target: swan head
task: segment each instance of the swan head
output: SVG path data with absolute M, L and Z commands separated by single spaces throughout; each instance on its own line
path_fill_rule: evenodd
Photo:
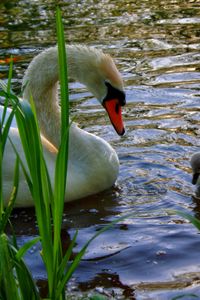
M 97 89 L 99 94 L 97 98 L 106 110 L 112 124 L 116 131 L 119 135 L 123 135 L 125 132 L 122 116 L 122 108 L 126 103 L 125 93 L 123 87 L 123 82 L 120 74 L 116 67 L 115 63 L 110 56 L 105 54 L 101 52 L 98 71 L 100 81 Z
M 123 86 L 123 81 L 121 76 L 113 60 L 109 55 L 104 53 L 100 50 L 92 47 L 80 46 L 72 46 L 68 48 L 69 58 L 70 58 L 73 53 L 73 59 L 71 60 L 69 59 L 69 72 L 74 73 L 74 77 L 78 77 L 76 75 L 78 72 L 79 81 L 86 85 L 88 89 L 96 98 L 105 109 L 109 116 L 111 122 L 116 131 L 119 135 L 123 135 L 125 131 L 122 118 L 122 108 L 126 103 L 125 94 Z M 78 64 L 70 65 L 70 60 L 72 63 L 78 62 Z
M 122 107 L 126 103 L 122 77 L 121 76 L 112 58 L 107 54 L 103 53 L 103 51 L 95 48 L 82 45 L 68 45 L 66 48 L 68 64 L 69 76 L 73 79 L 87 86 L 88 89 L 102 105 L 108 113 L 110 120 L 116 131 L 119 135 L 123 135 L 125 131 L 122 118 Z M 24 92 L 23 97 L 25 99 L 30 99 L 30 95 L 32 95 L 36 104 L 40 109 L 41 103 L 40 99 L 49 98 L 49 93 L 51 93 L 51 99 L 53 100 L 57 91 L 58 71 L 58 60 L 57 58 L 58 54 L 57 47 L 51 47 L 37 55 L 30 64 L 23 79 Z
M 196 153 L 192 156 L 192 157 L 190 161 L 190 162 L 192 169 L 193 173 L 192 182 L 192 184 L 196 185 L 194 184 L 200 185 L 200 152 Z
M 106 110 L 109 116 L 111 122 L 116 131 L 119 135 L 123 135 L 125 132 L 122 116 L 122 111 L 121 107 L 125 105 L 126 101 L 125 100 L 125 94 L 123 91 L 116 88 L 112 86 L 113 85 L 109 82 L 105 81 L 104 85 L 105 84 L 107 88 L 106 95 L 103 99 L 102 104 L 103 106 Z

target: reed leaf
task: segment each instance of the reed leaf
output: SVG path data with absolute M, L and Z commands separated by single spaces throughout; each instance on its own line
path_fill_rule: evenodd
M 0 82 L 0 86 L 2 89 L 1 93 L 4 93 L 5 103 L 3 110 L 3 112 L 0 119 L 0 232 L 3 232 L 6 224 L 11 212 L 11 204 L 7 209 L 5 213 L 4 211 L 3 190 L 3 178 L 2 169 L 3 161 L 3 157 L 5 146 L 8 136 L 8 135 L 14 115 L 15 111 L 11 111 L 6 121 L 6 117 L 9 101 L 8 93 L 10 93 L 10 89 L 12 76 L 12 62 L 10 65 L 9 72 L 8 85 L 6 86 L 1 80 Z M 18 184 L 17 179 L 18 181 L 17 173 L 18 175 L 17 169 L 15 169 L 14 184 L 14 188 L 12 192 L 12 201 L 10 201 L 10 205 L 12 202 L 13 204 L 16 197 L 17 190 Z
M 15 277 L 13 275 L 13 262 L 10 253 L 7 236 L 4 233 L 0 235 L 0 258 L 1 256 L 0 263 L 0 294 L 3 300 L 4 299 L 13 299 L 20 300 L 20 298 L 18 294 L 18 288 L 17 286 Z
M 13 72 L 13 64 L 12 55 L 11 57 L 9 69 L 8 80 L 6 87 L 7 94 L 9 94 L 11 89 L 12 74 Z M 7 109 L 9 102 L 9 98 L 7 95 L 5 98 L 4 108 L 2 118 L 2 123 L 4 123 L 6 115 Z
M 0 299 L 7 300 L 14 299 L 25 300 L 29 299 L 34 300 L 40 300 L 39 294 L 34 281 L 29 271 L 24 263 L 22 259 L 16 261 L 16 250 L 10 242 L 7 236 L 4 233 L 0 235 L 0 258 L 1 256 L 0 265 Z
M 30 248 L 40 241 L 40 237 L 37 237 L 33 239 L 28 242 L 27 242 L 17 251 L 16 255 L 16 259 L 19 261 Z
M 1 127 L 2 131 L 1 134 L 2 134 L 1 138 L 2 148 L 1 146 L 2 155 L 3 155 L 5 147 L 6 142 L 8 137 L 9 129 L 10 131 L 11 124 L 13 120 L 15 112 L 15 108 L 14 107 L 12 111 L 11 111 L 5 124 L 4 123 L 4 122 L 2 122 Z M 7 106 L 4 106 L 4 111 L 6 110 L 5 107 Z M 3 120 L 5 121 L 5 119 Z
M 59 8 L 60 7 L 57 7 L 56 14 L 56 27 L 57 31 L 58 51 L 59 72 L 60 82 L 61 103 L 62 110 L 61 111 L 61 136 L 63 136 L 68 128 L 69 126 L 69 104 L 68 77 L 67 58 L 64 34 L 64 30 L 62 20 L 61 12 Z
M 3 216 L 2 214 L 2 218 L 0 221 L 0 232 L 2 233 L 4 232 L 11 214 L 13 209 L 14 205 L 17 195 L 18 190 L 19 176 L 19 161 L 17 157 L 16 160 L 14 175 L 13 189 L 7 206 L 4 211 Z
M 57 157 L 56 162 L 55 174 L 54 191 L 53 221 L 54 225 L 54 255 L 53 253 L 54 261 L 54 285 L 56 286 L 61 279 L 63 275 L 59 270 L 59 266 L 62 260 L 61 241 L 60 235 L 61 229 L 65 195 L 67 176 L 68 149 L 69 121 L 69 115 L 68 82 L 67 61 L 66 54 L 66 50 L 64 36 L 64 31 L 62 22 L 61 13 L 59 8 L 57 8 L 56 13 L 56 22 L 58 45 L 58 54 L 59 76 L 60 84 L 61 106 L 61 130 L 60 134 L 61 140 Z M 51 296 L 55 295 L 57 288 L 54 287 L 51 291 Z M 63 290 L 62 290 L 56 299 L 62 298 Z
M 39 292 L 34 281 L 32 276 L 22 258 L 21 256 L 17 257 L 17 253 L 18 254 L 20 250 L 17 251 L 17 249 L 11 245 L 9 243 L 10 251 L 10 257 L 12 258 L 14 267 L 14 274 L 12 275 L 16 276 L 16 278 L 18 289 L 19 294 L 21 299 L 25 300 L 29 299 L 34 300 L 40 300 Z M 29 241 L 27 244 L 30 245 Z M 28 251 L 28 246 L 27 249 Z M 11 298 L 14 299 L 16 298 Z
M 9 142 L 10 142 L 13 148 L 14 153 L 15 151 L 16 156 L 18 159 L 24 175 L 27 183 L 29 187 L 30 192 L 33 198 L 33 185 L 27 169 L 20 156 L 19 153 L 18 153 L 16 148 L 11 139 L 8 137 L 9 138 Z
M 192 223 L 199 231 L 200 229 L 200 220 L 193 216 L 188 213 L 181 211 L 176 210 L 175 212 L 174 210 L 175 213 L 186 219 Z
M 67 266 L 67 265 L 72 254 L 73 248 L 76 242 L 78 234 L 78 230 L 76 230 L 76 231 L 71 242 L 70 243 L 70 244 L 65 254 L 59 267 L 58 274 L 58 278 L 62 278 L 65 273 Z M 61 289 L 59 290 L 62 290 L 62 286 Z M 67 282 L 66 280 L 65 284 Z
M 46 179 L 50 177 L 46 174 L 47 170 L 46 164 L 44 159 L 41 141 L 36 119 L 34 114 L 29 104 L 24 101 L 20 103 L 20 109 L 16 111 L 16 118 L 21 139 L 28 166 L 32 184 L 32 193 L 35 204 L 37 218 L 43 251 L 42 257 L 44 261 L 46 267 L 50 285 L 52 285 L 53 275 L 52 263 L 53 259 L 51 221 L 51 214 L 48 197 L 50 193 L 45 192 L 48 188 L 49 181 Z

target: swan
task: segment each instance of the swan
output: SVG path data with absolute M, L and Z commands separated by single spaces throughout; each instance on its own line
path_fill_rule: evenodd
M 200 185 L 200 152 L 198 152 L 194 154 L 193 155 L 191 158 L 190 162 L 192 169 L 193 175 L 192 180 L 192 184 Z
M 78 125 L 73 123 L 70 128 L 69 133 L 69 148 L 68 167 L 67 186 L 66 190 L 65 201 L 71 201 L 98 193 L 111 187 L 116 181 L 119 169 L 119 162 L 118 157 L 114 149 L 103 139 L 79 128 Z M 56 45 L 43 51 L 33 58 L 26 71 L 22 82 L 23 92 L 23 97 L 22 101 L 29 101 L 31 95 L 35 104 L 41 135 L 45 158 L 50 177 L 52 184 L 54 181 L 54 173 L 56 156 L 60 141 L 60 132 L 61 120 L 59 103 L 57 90 L 58 88 L 58 50 Z M 82 45 L 67 45 L 68 72 L 71 79 L 78 81 L 86 86 L 102 105 L 108 113 L 110 120 L 116 131 L 119 135 L 123 135 L 125 131 L 122 118 L 121 106 L 125 105 L 125 95 L 122 78 L 112 58 L 101 50 L 95 48 Z M 12 189 L 13 181 L 13 172 L 15 160 L 15 155 L 11 143 L 7 139 L 3 160 L 3 195 L 6 205 Z M 24 176 L 22 170 L 20 171 L 19 187 L 15 207 L 26 207 L 35 205 L 31 195 Z M 21 155 L 22 161 L 26 163 L 16 124 L 16 120 L 13 120 L 9 133 L 10 138 Z M 4 107 L 0 106 L 0 118 Z

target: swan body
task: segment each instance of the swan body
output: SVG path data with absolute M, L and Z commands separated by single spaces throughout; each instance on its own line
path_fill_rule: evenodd
M 69 148 L 67 186 L 65 201 L 70 201 L 82 198 L 102 191 L 112 186 L 115 182 L 117 178 L 119 169 L 119 163 L 117 155 L 114 149 L 104 140 L 79 128 L 76 124 L 72 124 L 69 131 Z M 54 174 L 57 151 L 60 143 L 60 110 L 57 97 L 58 73 L 58 58 L 57 47 L 51 47 L 38 55 L 33 59 L 28 68 L 23 79 L 24 92 L 23 97 L 23 101 L 28 101 L 32 95 L 35 105 L 41 133 L 45 159 L 52 184 L 54 181 Z M 123 91 L 123 83 L 120 75 L 111 57 L 105 54 L 100 50 L 89 47 L 78 45 L 67 46 L 68 68 L 69 77 L 86 85 L 88 89 L 106 109 L 109 115 L 111 121 L 118 134 L 123 135 L 124 129 L 121 114 L 121 108 L 125 103 L 125 95 Z M 13 183 L 14 164 L 16 157 L 11 144 L 8 139 L 5 150 L 3 160 L 3 196 L 7 204 L 12 189 Z M 34 203 L 21 168 L 18 194 L 15 205 L 19 207 L 33 206 Z M 26 163 L 16 123 L 14 119 L 10 129 L 9 136 L 19 153 L 25 165 Z M 4 108 L 0 105 L 0 118 Z

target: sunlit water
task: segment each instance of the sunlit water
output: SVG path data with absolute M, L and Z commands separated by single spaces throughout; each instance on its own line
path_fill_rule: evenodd
M 68 43 L 83 43 L 101 48 L 113 56 L 124 78 L 127 100 L 127 104 L 124 110 L 124 118 L 126 126 L 126 135 L 120 138 L 116 135 L 103 110 L 83 86 L 77 83 L 70 83 L 72 105 L 71 109 L 81 127 L 107 140 L 117 151 L 120 161 L 120 173 L 116 187 L 99 195 L 66 205 L 63 220 L 63 243 L 67 245 L 68 239 L 79 229 L 77 245 L 74 250 L 75 254 L 93 234 L 106 223 L 131 211 L 134 215 L 116 225 L 93 242 L 76 272 L 68 289 L 75 294 L 77 285 L 82 290 L 93 288 L 117 299 L 171 299 L 176 296 L 192 293 L 200 296 L 199 278 L 200 260 L 200 238 L 196 229 L 190 224 L 174 213 L 169 214 L 169 210 L 183 210 L 199 216 L 200 208 L 198 201 L 193 196 L 194 188 L 191 184 L 191 172 L 189 161 L 192 154 L 200 149 L 200 51 L 200 1 L 167 0 L 163 1 L 113 1 L 109 0 L 99 1 L 73 1 L 60 1 L 64 17 L 66 39 Z M 54 1 L 4 1 L 0 5 L 0 57 L 4 58 L 12 55 L 17 58 L 14 68 L 13 88 L 19 92 L 22 78 L 25 70 L 32 57 L 46 47 L 55 44 L 55 10 Z M 30 210 L 16 210 L 12 219 L 15 225 L 20 245 L 37 234 L 34 224 L 34 211 Z M 37 279 L 44 279 L 45 275 L 39 252 L 39 246 L 35 246 L 26 256 L 26 260 Z M 0 64 L 0 79 L 7 79 L 8 65 Z

